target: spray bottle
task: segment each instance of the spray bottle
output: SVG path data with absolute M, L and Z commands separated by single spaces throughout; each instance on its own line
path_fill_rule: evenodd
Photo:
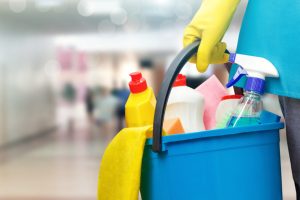
M 238 64 L 239 66 L 236 73 L 226 86 L 227 88 L 232 86 L 244 76 L 247 76 L 247 81 L 245 87 L 245 92 L 244 96 L 237 105 L 237 109 L 232 113 L 227 123 L 227 127 L 233 127 L 247 125 L 255 125 L 260 123 L 260 114 L 262 110 L 262 104 L 261 97 L 264 93 L 265 77 L 279 77 L 278 72 L 275 67 L 271 62 L 264 58 L 232 53 L 229 57 L 229 62 L 232 63 Z

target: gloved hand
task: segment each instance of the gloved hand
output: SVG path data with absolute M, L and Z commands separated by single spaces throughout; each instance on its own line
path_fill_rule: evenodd
M 224 53 L 226 47 L 226 43 L 220 42 L 224 35 L 229 25 L 233 15 L 240 0 L 203 0 L 200 8 L 190 23 L 186 28 L 184 32 L 184 36 L 183 41 L 184 47 L 190 44 L 197 39 L 201 38 L 201 43 L 198 50 L 197 55 L 191 58 L 190 62 L 196 63 L 198 71 L 203 72 L 206 70 L 209 64 L 214 64 L 225 63 L 228 59 L 228 55 Z

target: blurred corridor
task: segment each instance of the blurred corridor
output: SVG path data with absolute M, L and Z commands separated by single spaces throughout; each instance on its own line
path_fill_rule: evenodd
M 61 132 L 55 132 L 36 139 L 32 141 L 21 144 L 12 150 L 1 153 L 0 172 L 0 199 L 11 200 L 73 200 L 91 200 L 96 199 L 97 173 L 99 166 L 99 161 L 105 145 L 99 137 L 88 135 L 88 132 L 81 131 L 70 135 L 61 136 Z
M 128 94 L 129 73 L 137 70 L 141 71 L 157 95 L 167 66 L 182 46 L 181 39 L 184 28 L 200 5 L 201 0 L 142 0 L 0 0 L 0 200 L 96 200 L 98 169 L 104 149 L 113 136 L 124 126 L 124 107 Z M 206 74 L 199 74 L 194 65 L 188 63 L 183 72 L 188 76 L 188 83 L 193 86 L 198 85 L 214 72 L 224 84 L 227 75 L 224 68 L 211 67 Z M 282 160 L 284 195 L 287 200 L 295 199 L 285 138 L 283 133 L 282 146 Z M 246 2 L 242 3 L 225 38 L 230 50 L 235 50 L 240 24 Z

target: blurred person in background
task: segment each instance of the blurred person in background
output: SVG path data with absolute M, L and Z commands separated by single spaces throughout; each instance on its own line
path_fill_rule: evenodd
M 130 92 L 125 82 L 123 82 L 122 88 L 114 88 L 112 92 L 113 95 L 119 100 L 119 104 L 118 104 L 116 112 L 117 118 L 118 122 L 117 120 L 118 125 L 117 130 L 118 128 L 117 132 L 119 132 L 123 127 L 124 129 L 125 111 L 125 105 L 129 96 Z
M 99 128 L 101 133 L 105 140 L 109 140 L 112 135 L 112 133 L 116 132 L 115 127 L 115 123 L 116 111 L 120 102 L 116 97 L 112 95 L 108 88 L 102 87 L 100 87 L 96 89 L 94 97 L 94 106 L 95 104 L 94 113 L 94 117 L 96 121 L 96 123 Z
M 67 127 L 67 129 L 68 133 L 69 133 L 73 132 L 74 128 L 74 112 L 76 100 L 77 94 L 76 88 L 74 86 L 71 82 L 68 82 L 64 84 L 62 92 L 62 97 L 64 101 L 64 103 L 66 103 Z
M 90 123 L 93 122 L 93 117 L 94 107 L 93 96 L 93 92 L 91 88 L 87 88 L 86 94 L 85 97 L 85 106 L 88 118 L 88 119 Z
M 85 109 L 87 116 L 87 128 L 88 132 L 90 135 L 94 133 L 93 132 L 95 121 L 94 116 L 93 114 L 95 109 L 94 100 L 94 92 L 91 87 L 90 89 L 89 86 L 86 91 L 84 99 Z

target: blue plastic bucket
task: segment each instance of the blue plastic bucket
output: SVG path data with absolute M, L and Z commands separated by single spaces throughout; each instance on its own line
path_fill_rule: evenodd
M 237 200 L 278 200 L 282 199 L 280 159 L 279 140 L 279 129 L 283 128 L 283 123 L 276 122 L 270 123 L 267 116 L 266 123 L 255 126 L 248 126 L 235 128 L 221 129 L 192 133 L 167 136 L 162 137 L 162 127 L 165 109 L 174 80 L 184 65 L 197 50 L 200 42 L 196 41 L 180 52 L 172 63 L 167 72 L 157 99 L 154 119 L 153 132 L 153 139 L 148 139 L 145 146 L 142 168 L 141 181 L 141 194 L 143 200 Z
M 164 148 L 164 152 L 158 153 L 152 151 L 152 139 L 147 141 L 144 153 L 142 169 L 141 192 L 143 200 L 197 200 L 201 199 L 206 200 L 282 200 L 280 159 L 279 140 L 279 129 L 283 127 L 283 123 L 275 123 L 256 126 L 214 130 L 188 134 L 176 135 L 163 137 L 162 143 Z

